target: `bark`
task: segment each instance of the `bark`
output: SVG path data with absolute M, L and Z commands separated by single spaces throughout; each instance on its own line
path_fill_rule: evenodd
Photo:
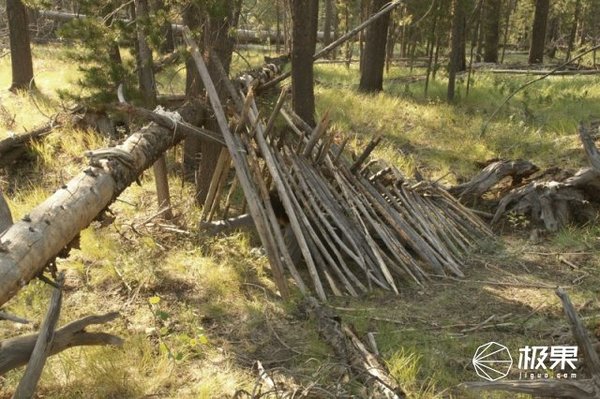
M 363 92 L 377 92 L 383 90 L 383 76 L 385 64 L 386 43 L 388 36 L 388 28 L 390 17 L 389 12 L 372 24 L 367 30 L 367 35 L 364 53 L 364 59 L 359 88 Z M 377 13 L 388 1 L 385 0 L 373 0 L 372 5 L 371 14 Z
M 574 17 L 569 36 L 567 51 L 566 58 L 565 56 L 565 61 L 568 61 L 571 57 L 572 50 L 575 42 L 581 10 L 581 4 L 580 0 L 576 0 L 575 7 Z
M 316 49 L 316 35 L 318 16 L 318 0 L 291 0 L 292 20 L 293 27 L 292 32 L 292 101 L 294 111 L 303 119 L 313 127 L 315 123 L 315 102 L 313 82 L 313 55 Z
M 157 98 L 156 86 L 153 66 L 153 58 L 152 51 L 148 45 L 146 38 L 147 32 L 145 25 L 149 17 L 149 9 L 147 0 L 135 0 L 137 40 L 137 50 L 138 76 L 140 88 L 144 99 L 144 104 L 147 108 L 152 109 L 156 108 Z M 156 162 L 153 167 L 156 186 L 159 209 L 171 208 L 168 180 L 168 174 L 165 156 L 163 154 Z M 163 213 L 164 219 L 172 219 L 173 215 L 170 209 Z
M 7 0 L 6 5 L 6 10 L 10 35 L 11 64 L 12 68 L 12 83 L 10 89 L 12 91 L 20 89 L 26 89 L 33 84 L 33 69 L 28 26 L 28 16 L 26 7 L 21 0 Z
M 0 238 L 4 232 L 13 224 L 12 215 L 9 207 L 7 203 L 1 189 L 0 192 Z
M 464 46 L 465 42 L 464 38 L 465 34 L 465 0 L 453 0 L 453 13 L 452 24 L 451 47 L 449 70 L 449 76 L 447 92 L 447 97 L 448 101 L 453 101 L 455 96 L 456 74 L 460 71 L 464 70 L 464 64 L 463 60 L 465 56 L 464 52 L 465 50 Z
M 332 38 L 332 29 L 334 14 L 334 0 L 325 0 L 325 5 L 324 28 L 324 38 L 323 40 L 325 45 L 331 44 Z
M 183 169 L 184 179 L 187 181 L 194 182 L 195 174 L 198 168 L 200 157 L 200 138 L 187 136 L 184 143 Z M 191 98 L 198 97 L 202 91 L 203 87 L 198 72 L 192 59 L 189 56 L 186 60 L 186 88 L 185 93 L 187 98 Z M 185 9 L 183 13 L 183 21 L 195 34 L 199 31 L 204 18 L 203 11 L 194 3 L 190 3 Z M 202 39 L 198 42 L 202 43 Z
M 485 39 L 484 46 L 484 56 L 483 58 L 484 62 L 489 62 L 498 63 L 498 52 L 500 32 L 501 2 L 501 0 L 487 0 L 485 8 L 485 26 L 484 35 Z
M 532 30 L 532 36 L 528 62 L 531 64 L 536 64 L 543 63 L 545 40 L 548 16 L 550 7 L 550 0 L 536 0 L 535 12 Z
M 54 355 L 72 347 L 79 346 L 91 346 L 104 345 L 123 346 L 123 339 L 107 333 L 87 332 L 86 327 L 95 324 L 102 324 L 113 320 L 118 317 L 118 313 L 111 313 L 101 316 L 89 316 L 70 323 L 59 329 L 55 333 L 54 339 L 50 351 L 50 355 Z M 39 334 L 34 334 L 8 339 L 0 342 L 0 376 L 11 370 L 23 366 L 28 362 L 33 351 Z
M 183 138 L 182 132 L 162 128 L 154 124 L 150 124 L 131 136 L 121 145 L 115 148 L 88 153 L 92 166 L 81 173 L 30 212 L 28 216 L 12 225 L 1 237 L 0 266 L 0 306 L 12 297 L 26 284 L 43 270 L 48 262 L 52 260 L 124 190 L 146 169 L 152 165 L 165 151 Z M 191 121 L 194 115 L 189 111 L 195 109 L 191 106 L 180 111 L 184 118 Z
M 235 39 L 230 34 L 231 30 L 236 28 L 238 21 L 241 8 L 241 0 L 225 0 L 218 14 L 209 15 L 204 37 L 204 45 L 206 50 L 217 56 L 227 73 L 229 73 Z M 196 175 L 196 202 L 200 205 L 204 204 L 217 163 L 222 146 L 211 141 L 201 140 L 199 146 L 201 156 L 199 166 Z M 225 101 L 225 92 L 224 83 L 219 79 L 214 78 L 216 89 L 222 101 Z M 207 122 L 206 126 L 209 130 L 218 131 L 218 126 L 216 120 L 212 119 Z M 211 62 L 208 62 L 209 73 L 214 77 L 218 76 L 215 65 Z

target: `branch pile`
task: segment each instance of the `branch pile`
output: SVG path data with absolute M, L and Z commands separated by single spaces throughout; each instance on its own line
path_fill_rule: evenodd
M 237 91 L 223 71 L 216 79 L 225 82 L 238 113 L 231 122 L 221 121 L 220 126 L 236 170 L 237 180 L 244 192 L 251 216 L 264 245 L 281 292 L 287 292 L 286 281 L 281 277 L 286 269 L 304 293 L 309 285 L 299 271 L 280 227 L 281 215 L 276 209 L 281 207 L 292 237 L 298 247 L 306 267 L 312 287 L 321 300 L 327 300 L 326 285 L 334 295 L 357 295 L 378 287 L 398 293 L 398 280 L 412 280 L 422 285 L 431 274 L 463 276 L 460 265 L 463 257 L 480 239 L 494 236 L 485 224 L 436 184 L 422 182 L 414 184 L 405 180 L 398 170 L 381 162 L 369 161 L 369 156 L 381 139 L 374 139 L 354 162 L 349 161 L 344 152 L 344 144 L 338 146 L 333 135 L 327 131 L 328 119 L 327 114 L 314 129 L 289 111 L 283 110 L 288 90 L 283 90 L 274 111 L 265 123 L 261 120 L 254 98 L 254 85 L 247 82 L 246 91 Z M 214 85 L 194 42 L 184 29 L 184 34 L 207 90 L 217 120 L 225 118 L 218 95 L 211 89 Z M 223 196 L 229 160 L 224 158 L 214 177 L 209 202 L 205 203 L 205 217 L 210 221 Z M 278 132 L 273 127 L 280 112 L 289 123 L 289 128 Z M 377 163 L 381 169 L 372 169 Z M 229 209 L 228 198 L 224 208 Z

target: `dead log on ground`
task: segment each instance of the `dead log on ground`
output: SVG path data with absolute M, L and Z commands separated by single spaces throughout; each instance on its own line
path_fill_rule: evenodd
M 583 168 L 574 175 L 570 174 L 564 177 L 565 173 L 559 169 L 560 178 L 555 177 L 556 173 L 543 173 L 540 177 L 532 176 L 526 183 L 512 190 L 501 199 L 492 220 L 492 224 L 498 223 L 503 216 L 514 214 L 527 216 L 534 226 L 542 226 L 549 231 L 555 231 L 572 223 L 586 223 L 597 218 L 600 207 L 599 197 L 600 193 L 600 155 L 589 132 L 588 128 L 581 124 L 579 128 L 579 134 L 592 168 Z
M 562 379 L 554 379 L 538 381 L 521 380 L 488 382 L 474 382 L 463 384 L 464 388 L 482 390 L 499 390 L 520 393 L 524 393 L 540 397 L 561 398 L 591 399 L 600 397 L 600 359 L 591 342 L 589 336 L 568 295 L 563 289 L 559 288 L 555 292 L 561 301 L 573 335 L 580 351 L 583 352 L 583 362 L 589 378 L 576 380 Z
M 91 325 L 105 324 L 115 319 L 120 315 L 117 313 L 109 313 L 104 315 L 88 316 L 68 324 L 55 331 L 53 342 L 50 351 L 50 356 L 54 355 L 72 347 L 81 346 L 99 346 L 103 345 L 122 346 L 124 341 L 121 338 L 107 333 L 95 332 L 89 332 L 85 329 Z M 33 351 L 39 334 L 32 334 L 8 339 L 0 342 L 0 376 L 11 370 L 26 365 Z
M 124 190 L 146 169 L 154 163 L 165 151 L 183 138 L 182 132 L 168 130 L 152 123 L 132 135 L 122 144 L 117 147 L 87 152 L 90 162 L 90 167 L 75 177 L 27 215 L 8 229 L 0 239 L 0 245 L 4 249 L 0 253 L 0 306 L 17 293 L 20 289 L 43 270 L 48 263 L 52 260 Z M 185 120 L 193 120 L 193 106 L 180 110 Z
M 0 167 L 5 167 L 10 165 L 22 156 L 30 144 L 38 140 L 51 133 L 55 127 L 59 126 L 59 124 L 52 121 L 24 134 L 18 134 L 7 138 L 0 141 Z
M 370 397 L 402 399 L 407 397 L 397 381 L 390 375 L 383 361 L 376 355 L 370 352 L 351 327 L 346 324 L 330 309 L 320 305 L 317 300 L 308 296 L 305 301 L 306 310 L 316 322 L 319 335 L 326 341 L 333 350 L 341 363 L 349 368 L 352 374 L 366 386 Z
M 521 160 L 514 161 L 500 160 L 491 163 L 487 166 L 478 174 L 468 182 L 452 187 L 448 191 L 463 202 L 469 203 L 478 199 L 485 193 L 505 178 L 512 177 L 511 187 L 519 186 L 523 179 L 531 175 L 540 169 L 529 161 Z

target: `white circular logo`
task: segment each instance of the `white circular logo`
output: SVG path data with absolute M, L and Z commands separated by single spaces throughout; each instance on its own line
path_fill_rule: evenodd
M 478 376 L 489 381 L 496 381 L 506 377 L 510 371 L 513 363 L 513 360 L 507 347 L 495 342 L 490 342 L 478 347 L 472 361 L 472 363 Z

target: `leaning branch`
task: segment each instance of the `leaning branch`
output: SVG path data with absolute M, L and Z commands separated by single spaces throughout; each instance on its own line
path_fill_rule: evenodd
M 353 37 L 398 6 L 404 1 L 400 0 L 394 0 L 381 8 L 381 10 L 359 25 L 313 55 L 313 62 L 323 57 Z M 291 72 L 289 71 L 272 80 L 259 88 L 262 90 L 266 90 L 276 85 L 291 76 Z

